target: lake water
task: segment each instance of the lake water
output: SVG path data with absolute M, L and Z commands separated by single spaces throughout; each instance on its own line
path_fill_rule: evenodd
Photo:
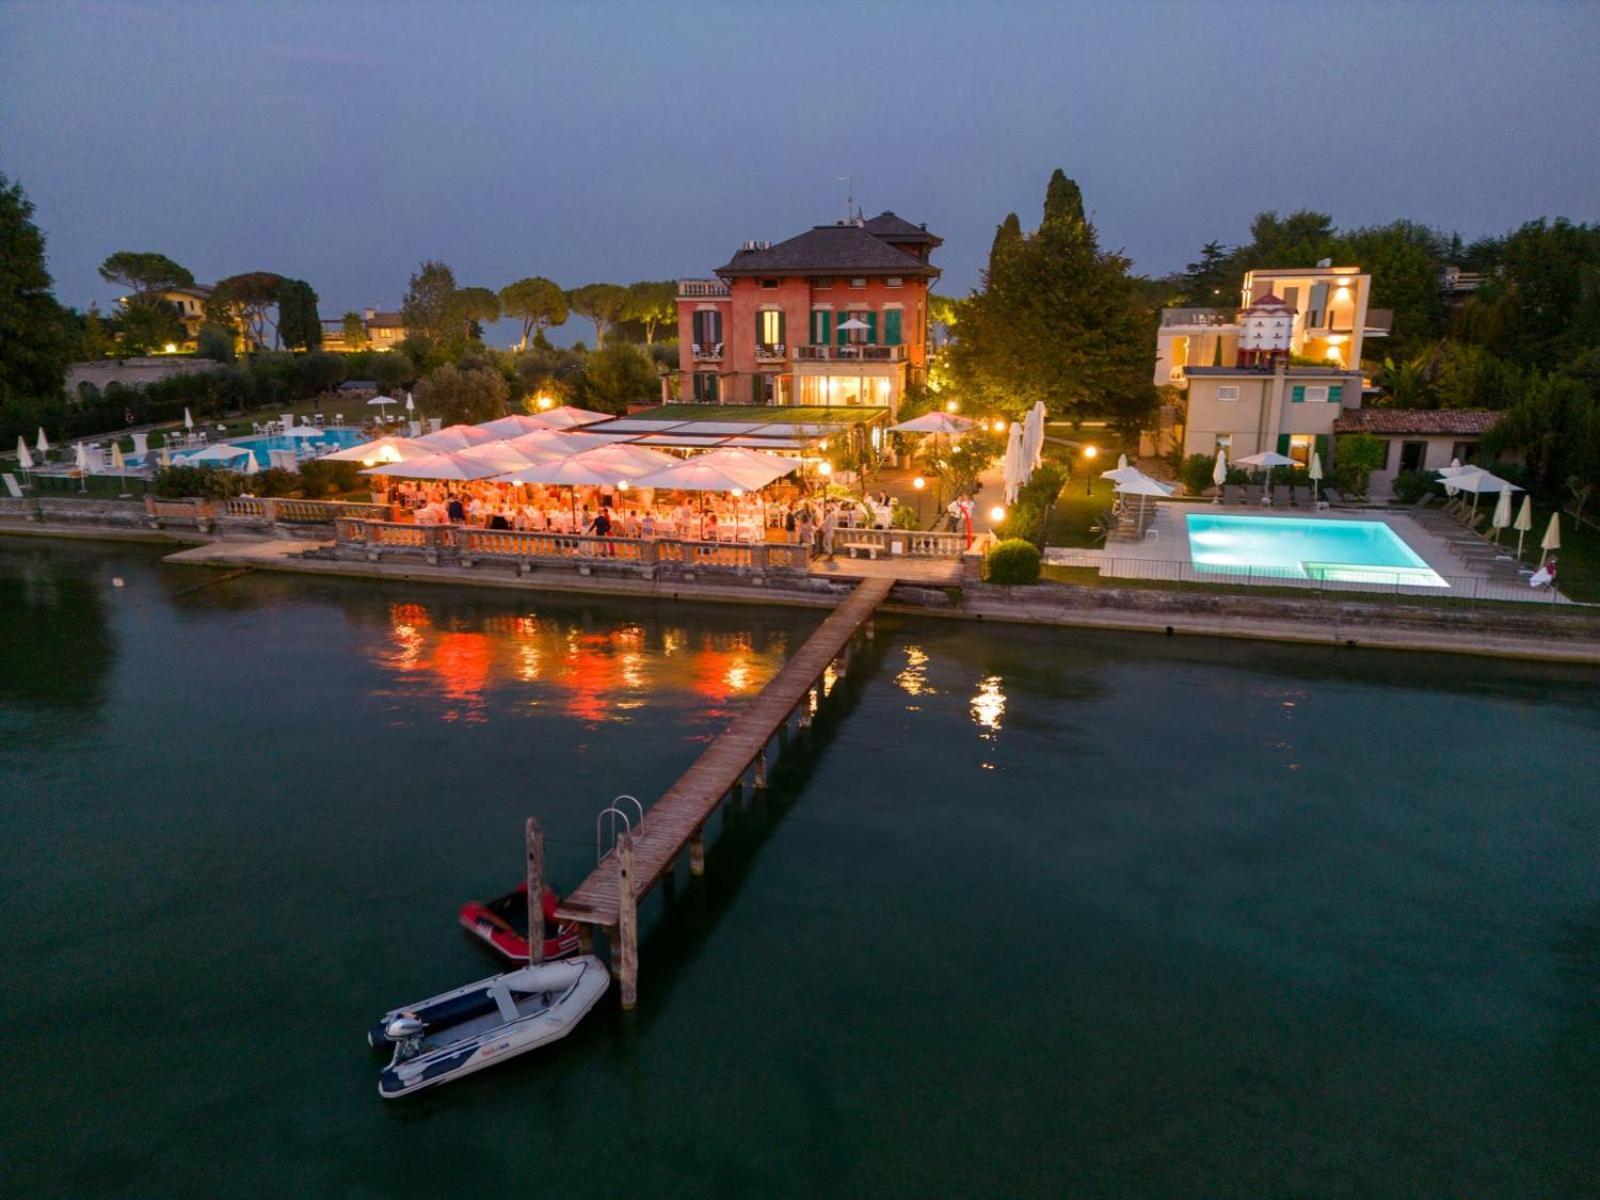
M 519 879 L 523 815 L 543 817 L 554 882 L 570 886 L 593 862 L 594 813 L 617 791 L 657 795 L 820 619 L 811 612 L 598 601 L 269 576 L 236 579 L 160 564 L 154 550 L 0 540 L 0 952 L 6 1076 L 0 1096 L 7 1191 L 15 1195 L 684 1196 L 1591 1196 L 1600 1191 L 1600 698 L 1595 672 L 1364 651 L 1180 641 L 884 618 L 872 649 L 761 799 L 736 811 L 710 849 L 708 877 L 648 904 L 638 1013 L 624 1018 L 610 997 L 566 1043 L 397 1105 L 380 1102 L 364 1028 L 382 1009 L 491 973 L 495 963 L 453 923 L 458 903 L 503 892 Z

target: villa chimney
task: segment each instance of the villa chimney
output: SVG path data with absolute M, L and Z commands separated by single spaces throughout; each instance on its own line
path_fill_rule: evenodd
M 364 309 L 364 319 L 370 323 L 375 317 L 375 310 L 371 307 Z

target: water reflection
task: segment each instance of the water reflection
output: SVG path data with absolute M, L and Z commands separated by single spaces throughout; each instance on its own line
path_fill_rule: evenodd
M 970 700 L 970 712 L 973 720 L 983 732 L 981 736 L 988 740 L 1001 729 L 1007 703 L 1006 697 L 1002 687 L 1003 681 L 999 675 L 992 675 L 981 680 L 976 693 Z
M 928 679 L 929 656 L 920 646 L 908 645 L 905 650 L 906 664 L 895 677 L 895 682 L 908 696 L 917 697 L 936 694 Z M 907 705 L 907 711 L 920 711 L 920 705 Z
M 533 686 L 540 690 L 529 702 L 537 707 L 553 702 L 562 713 L 590 723 L 627 720 L 654 693 L 662 690 L 688 692 L 705 700 L 705 717 L 726 716 L 725 703 L 759 691 L 784 662 L 787 640 L 775 634 L 758 647 L 748 631 L 717 633 L 628 622 L 609 627 L 575 615 L 487 614 L 479 619 L 456 613 L 442 621 L 431 607 L 410 602 L 388 605 L 385 635 L 373 641 L 368 655 L 403 689 L 426 688 L 443 703 L 436 715 L 444 720 L 474 722 L 485 719 L 485 697 L 500 687 Z

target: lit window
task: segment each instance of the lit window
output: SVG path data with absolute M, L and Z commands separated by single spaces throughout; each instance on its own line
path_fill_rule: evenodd
M 858 289 L 865 288 L 867 282 L 864 277 L 858 277 L 850 279 L 850 287 Z
M 1229 451 L 1232 447 L 1232 434 L 1217 434 L 1215 440 L 1215 449 L 1218 451 Z
M 1227 386 L 1219 386 L 1217 390 L 1217 399 L 1220 401 L 1237 401 L 1240 397 L 1240 388 L 1236 385 L 1229 385 Z
M 758 315 L 758 343 L 763 347 L 769 348 L 781 345 L 784 339 L 784 315 L 781 310 L 762 310 Z
M 886 287 L 891 288 L 899 288 L 903 286 L 903 281 L 902 277 L 887 277 L 885 281 Z
M 1306 402 L 1326 402 L 1328 399 L 1328 386 L 1307 386 L 1305 396 Z
M 1289 448 L 1289 457 L 1300 467 L 1308 467 L 1314 444 L 1314 435 L 1297 434 L 1290 437 Z

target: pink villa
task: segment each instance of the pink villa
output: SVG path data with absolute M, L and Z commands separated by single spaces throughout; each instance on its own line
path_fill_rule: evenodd
M 928 292 L 940 272 L 930 264 L 931 253 L 943 241 L 923 227 L 886 212 L 872 218 L 819 226 L 780 243 L 748 242 L 710 279 L 680 279 L 678 293 L 681 399 L 708 403 L 886 407 L 893 413 L 908 383 L 922 381 L 927 364 Z

